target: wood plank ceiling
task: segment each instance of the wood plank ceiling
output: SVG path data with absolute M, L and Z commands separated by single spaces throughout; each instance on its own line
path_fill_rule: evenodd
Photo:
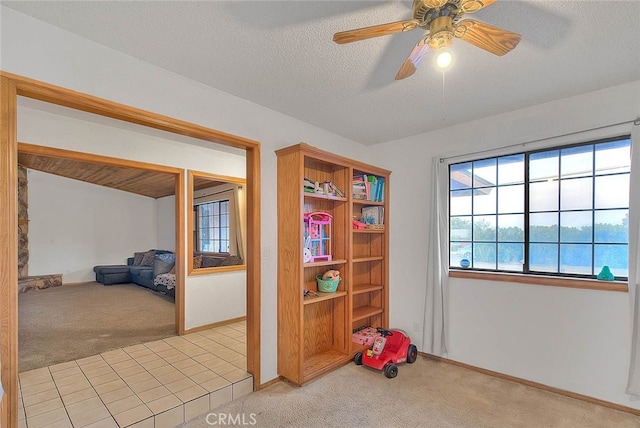
M 175 194 L 175 175 L 171 173 L 151 171 L 124 166 L 111 165 L 72 159 L 19 152 L 18 157 L 18 163 L 26 168 L 98 185 L 129 192 L 158 199 Z M 194 190 L 215 186 L 222 183 L 196 177 L 194 184 Z

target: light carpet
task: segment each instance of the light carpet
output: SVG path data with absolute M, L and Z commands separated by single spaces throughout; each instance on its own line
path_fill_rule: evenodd
M 20 293 L 18 297 L 18 327 L 19 371 L 22 372 L 63 362 L 69 361 L 136 344 L 154 341 L 175 335 L 175 305 L 172 298 L 134 284 L 121 284 L 106 286 L 94 282 L 83 284 L 62 286 Z
M 301 388 L 282 382 L 234 401 L 184 424 L 182 428 L 201 428 L 225 425 L 222 421 L 259 427 L 438 427 L 560 427 L 639 428 L 640 417 L 501 379 L 449 364 L 420 357 L 413 365 L 401 365 L 396 379 L 388 379 L 380 372 L 351 363 Z

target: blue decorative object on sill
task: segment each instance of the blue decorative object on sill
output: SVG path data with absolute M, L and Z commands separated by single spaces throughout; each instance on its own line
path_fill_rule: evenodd
M 465 269 L 470 267 L 470 261 L 468 259 L 464 258 L 465 259 L 460 260 L 460 266 Z
M 600 273 L 599 273 L 597 277 L 598 280 L 607 281 L 612 281 L 614 280 L 614 276 L 611 272 L 609 266 L 604 265 Z

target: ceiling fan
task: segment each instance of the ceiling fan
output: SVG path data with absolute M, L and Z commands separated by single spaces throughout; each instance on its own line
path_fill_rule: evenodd
M 497 0 L 413 0 L 413 18 L 401 21 L 335 33 L 333 38 L 334 42 L 341 44 L 413 30 L 417 28 L 425 29 L 429 33 L 418 42 L 394 78 L 399 80 L 409 77 L 414 73 L 430 48 L 436 50 L 450 46 L 454 37 L 459 38 L 477 47 L 499 56 L 505 55 L 517 46 L 523 36 L 471 19 L 461 19 L 464 14 L 471 13 L 493 4 Z

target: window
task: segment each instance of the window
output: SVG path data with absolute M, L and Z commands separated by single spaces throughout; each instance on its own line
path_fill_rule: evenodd
M 196 223 L 197 251 L 204 252 L 229 253 L 229 238 L 230 234 L 229 227 L 229 200 L 219 200 L 202 204 L 196 205 L 196 214 L 197 218 Z
M 628 277 L 628 207 L 630 164 L 630 140 L 627 136 L 614 139 L 453 164 L 449 166 L 450 264 L 452 268 L 583 277 L 594 278 L 606 264 L 618 280 Z

